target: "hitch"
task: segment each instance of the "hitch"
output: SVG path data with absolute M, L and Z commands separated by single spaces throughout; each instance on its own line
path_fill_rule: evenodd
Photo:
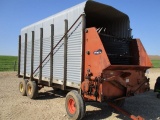
M 139 116 L 135 116 L 123 109 L 110 102 L 108 102 L 108 105 L 115 109 L 116 110 L 127 116 L 132 120 L 145 120 L 143 117 Z

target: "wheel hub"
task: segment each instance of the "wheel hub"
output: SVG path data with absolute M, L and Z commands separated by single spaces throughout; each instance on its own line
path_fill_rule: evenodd
M 22 87 L 24 87 L 22 83 L 20 85 L 20 92 L 23 92 L 24 88 Z
M 76 111 L 75 100 L 72 98 L 71 97 L 68 101 L 68 109 L 71 114 L 74 114 Z
M 28 86 L 28 94 L 30 95 L 32 92 L 32 88 L 29 84 Z

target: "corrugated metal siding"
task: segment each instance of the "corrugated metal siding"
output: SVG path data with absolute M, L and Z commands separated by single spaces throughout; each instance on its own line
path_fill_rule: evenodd
M 67 58 L 67 81 L 79 84 L 81 80 L 81 64 L 82 60 L 81 62 L 82 56 L 82 32 L 80 31 L 76 31 L 78 32 L 73 33 L 69 39 L 68 38 L 68 43 Z
M 27 29 L 27 53 L 26 66 L 26 73 L 29 74 L 31 73 L 31 56 L 32 42 L 32 32 L 30 32 L 34 30 L 35 29 L 31 27 Z
M 54 48 L 53 55 L 54 53 L 53 60 L 53 79 L 56 80 L 63 80 L 64 74 L 64 69 L 63 71 L 64 67 L 64 42 L 62 41 L 56 48 L 55 50 Z M 55 46 L 58 42 L 62 37 L 62 35 L 57 35 L 59 36 L 54 36 L 54 40 Z
M 31 72 L 31 47 L 32 45 L 31 41 L 27 41 L 27 53 L 26 66 L 26 73 L 30 74 Z
M 38 23 L 40 24 L 35 25 L 35 34 L 34 47 L 34 68 L 33 66 L 34 70 L 39 66 L 40 62 L 39 63 L 40 59 L 40 28 L 42 28 L 42 23 Z M 33 75 L 39 75 L 39 70 L 37 70 L 37 72 Z
M 39 39 L 36 39 L 34 42 L 34 64 L 33 68 L 34 70 L 39 66 L 39 62 L 40 48 L 40 43 Z M 33 75 L 39 75 L 38 72 L 40 71 L 36 70 L 38 71 Z
M 81 14 L 85 12 L 87 18 L 87 27 L 99 27 L 96 25 L 103 24 L 103 22 L 108 20 L 107 14 L 111 17 L 117 16 L 121 16 L 121 14 L 123 19 L 122 19 L 113 23 L 109 24 L 110 25 L 106 28 L 110 30 L 110 31 L 118 36 L 124 37 L 128 37 L 129 35 L 128 28 L 129 30 L 129 20 L 128 16 L 120 12 L 116 11 L 116 13 L 114 10 L 114 13 L 110 11 L 106 14 L 107 10 L 102 10 L 103 4 L 98 4 L 96 2 L 92 1 L 87 1 L 87 5 L 86 2 L 83 3 L 66 10 L 47 18 L 40 21 L 36 23 L 22 29 L 21 32 L 22 37 L 21 62 L 21 73 L 25 72 L 24 71 L 24 39 L 25 33 L 28 33 L 29 37 L 28 37 L 30 40 L 31 36 L 31 29 L 28 28 L 30 28 L 34 29 L 35 33 L 34 50 L 34 70 L 39 66 L 40 46 L 40 28 L 43 28 L 43 59 L 47 56 L 50 51 L 50 48 L 51 30 L 50 26 L 53 22 L 54 26 L 54 47 L 62 37 L 64 34 L 64 20 L 67 19 L 68 21 L 68 28 L 70 28 L 75 21 Z M 67 83 L 69 86 L 69 82 L 73 82 L 78 84 L 81 82 L 81 78 L 82 50 L 82 24 L 80 19 L 75 26 L 73 28 L 68 34 L 69 38 L 68 37 L 67 64 Z M 64 46 L 62 41 L 53 52 L 54 53 L 53 62 L 53 75 L 54 81 L 59 80 L 63 81 L 64 73 L 63 68 L 64 70 Z M 42 77 L 45 77 L 49 78 L 50 76 L 50 63 L 49 58 L 45 61 L 49 61 L 48 62 L 44 62 L 44 66 L 42 70 Z M 27 73 L 30 74 L 31 44 L 31 42 L 28 42 L 27 55 Z M 105 9 L 111 8 L 109 6 L 105 6 Z M 98 18 L 99 14 L 102 17 Z M 91 19 L 88 19 L 88 15 L 91 18 Z M 100 19 L 105 21 L 101 22 Z M 95 3 L 97 4 L 94 8 Z M 39 71 L 35 72 L 38 73 Z M 85 11 L 84 10 L 85 7 Z
M 47 20 L 43 22 L 43 55 L 42 59 L 43 61 L 50 52 L 51 44 L 51 24 L 53 24 L 53 18 L 49 18 L 51 19 L 47 19 Z M 42 66 L 43 66 L 42 71 L 42 76 L 45 77 L 50 78 L 50 58 L 49 56 L 45 62 L 44 62 Z
M 64 24 L 64 20 L 67 19 L 68 21 L 68 28 L 70 28 L 77 18 L 84 12 L 84 8 L 85 2 L 83 3 L 66 10 L 47 18 L 40 21 L 27 27 L 22 29 L 22 31 L 29 28 L 34 28 L 35 32 L 34 52 L 34 70 L 39 66 L 40 40 L 40 29 L 42 26 L 44 34 L 43 35 L 43 59 L 47 56 L 50 51 L 50 32 L 51 34 L 50 28 L 50 24 L 54 23 L 54 45 L 56 45 L 60 39 L 61 39 L 64 34 L 64 29 L 65 25 Z M 61 80 L 62 82 L 64 75 L 63 77 L 64 72 L 63 67 L 64 69 L 64 46 L 62 41 L 53 52 L 54 53 L 53 60 L 53 79 L 56 80 Z M 47 62 L 48 63 L 44 62 L 42 72 L 42 77 L 50 77 L 50 62 L 49 58 L 46 60 Z M 81 28 L 81 24 L 80 23 L 79 27 L 75 26 L 73 28 L 69 34 L 74 31 L 75 32 L 79 30 L 80 32 Z M 74 78 L 74 74 L 69 75 L 69 72 L 68 74 L 68 81 L 73 81 L 75 80 L 70 78 Z M 28 57 L 27 64 L 27 73 L 30 72 L 29 61 L 30 57 Z M 77 33 L 74 35 L 69 40 L 71 39 L 71 44 L 74 44 L 74 36 L 75 38 Z M 78 56 L 76 60 L 76 61 L 80 63 L 75 63 L 80 65 L 81 63 L 80 57 Z M 81 79 L 80 76 L 81 72 L 80 70 L 78 74 L 79 76 L 78 78 L 77 76 L 76 82 L 78 79 L 80 83 Z M 71 55 L 70 54 L 68 58 L 69 60 L 68 66 L 69 65 L 73 56 Z M 81 47 L 79 47 L 78 46 L 78 50 L 73 50 L 77 53 L 81 51 Z M 69 47 L 69 51 L 72 51 L 70 45 Z M 35 75 L 39 75 L 37 73 L 40 71 L 37 71 Z M 21 60 L 25 57 L 23 55 Z M 71 71 L 71 67 L 69 67 L 68 70 L 70 69 Z M 23 62 L 20 62 L 22 63 L 21 68 L 23 64 Z M 78 45 L 79 46 L 79 42 L 77 42 Z M 28 51 L 30 49 L 29 47 Z M 72 65 L 73 67 L 75 66 L 73 65 Z
M 24 55 L 25 41 L 25 33 L 27 33 L 27 30 L 26 29 L 22 31 L 21 34 L 21 58 L 20 69 L 20 73 L 23 74 L 24 72 Z
M 64 77 L 64 47 L 63 43 L 64 43 L 63 41 L 54 49 L 53 54 L 54 54 L 53 59 L 53 79 L 56 80 L 60 80 L 62 81 Z M 60 13 L 60 14 L 55 16 L 54 19 L 54 47 L 57 44 L 64 34 L 65 27 L 64 20 L 67 19 L 67 14 L 65 13 Z
M 21 58 L 20 69 L 20 73 L 22 73 L 23 75 L 24 71 L 24 43 L 21 43 Z
M 68 37 L 67 50 L 67 83 L 68 81 L 67 85 L 69 85 L 69 83 L 80 84 L 81 82 L 81 72 L 82 56 L 82 19 L 79 19 L 75 25 L 72 29 L 68 34 L 69 39 Z M 82 4 L 81 3 L 78 7 L 73 9 L 68 12 L 68 26 L 70 27 L 76 20 L 79 16 L 80 15 L 84 12 L 84 5 Z
M 86 4 L 82 4 L 78 5 L 78 6 L 73 8 L 69 10 L 68 11 L 67 16 L 68 14 L 68 25 L 70 28 L 73 24 L 82 13 L 84 13 L 84 5 Z M 75 25 L 70 32 L 70 33 L 74 31 L 73 30 L 77 29 L 76 30 L 76 31 L 80 31 L 82 28 L 81 24 L 82 25 L 81 23 L 78 27 L 77 25 L 81 22 L 82 22 L 81 18 Z
M 45 77 L 50 78 L 50 57 L 48 57 L 44 63 L 42 65 L 42 76 Z M 43 55 L 42 60 L 44 60 L 48 54 L 49 52 L 50 54 L 50 39 L 52 38 L 48 37 L 50 38 L 44 38 L 43 41 L 43 48 L 42 52 L 43 50 Z

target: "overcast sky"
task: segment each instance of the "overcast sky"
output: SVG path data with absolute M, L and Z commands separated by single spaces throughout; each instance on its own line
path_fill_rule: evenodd
M 17 56 L 18 50 L 18 36 L 20 33 L 21 28 L 22 28 L 33 23 L 50 16 L 56 13 L 66 9 L 80 3 L 86 1 L 84 0 L 0 0 L 0 55 L 12 55 Z M 134 31 L 132 33 L 134 38 L 140 38 L 148 54 L 153 55 L 160 55 L 160 0 L 122 0 L 109 0 L 97 0 L 95 1 L 110 5 L 123 12 L 129 15 L 130 19 L 131 27 Z

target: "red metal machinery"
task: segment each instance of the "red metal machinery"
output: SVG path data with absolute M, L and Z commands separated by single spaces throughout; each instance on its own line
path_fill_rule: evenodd
M 124 104 L 124 101 L 126 97 L 133 96 L 136 94 L 145 92 L 150 90 L 149 83 L 149 79 L 145 75 L 146 70 L 152 66 L 151 62 L 140 40 L 138 39 L 133 40 L 129 39 L 130 54 L 131 56 L 126 55 L 122 56 L 117 54 L 117 60 L 119 58 L 118 57 L 129 58 L 130 64 L 132 65 L 113 65 L 110 57 L 112 54 L 108 55 L 107 50 L 103 40 L 100 38 L 100 34 L 97 31 L 95 27 L 86 29 L 85 34 L 85 48 L 84 52 L 85 56 L 84 63 L 84 80 L 81 85 L 81 90 L 82 98 L 74 91 L 69 92 L 66 98 L 66 106 L 67 112 L 71 118 L 75 119 L 81 119 L 84 114 L 85 108 L 85 104 L 83 101 L 97 101 L 102 102 L 106 101 L 112 107 L 134 120 L 145 120 L 141 116 L 137 116 L 137 117 L 126 111 L 120 108 L 120 106 Z M 114 43 L 109 43 L 112 44 Z
M 116 57 L 126 57 L 131 58 L 131 62 L 135 65 L 112 65 L 109 59 L 110 55 L 108 55 L 100 38 L 95 28 L 89 28 L 86 30 L 85 47 L 85 58 L 84 62 L 85 66 L 84 80 L 82 83 L 82 89 L 83 95 L 85 99 L 96 100 L 100 102 L 104 100 L 111 99 L 122 98 L 130 96 L 132 96 L 137 93 L 141 93 L 149 90 L 149 79 L 147 79 L 145 75 L 145 71 L 152 66 L 152 65 L 148 56 L 142 44 L 139 39 L 133 40 L 130 43 L 130 47 L 132 50 L 130 54 L 134 56 L 122 56 L 120 55 Z

